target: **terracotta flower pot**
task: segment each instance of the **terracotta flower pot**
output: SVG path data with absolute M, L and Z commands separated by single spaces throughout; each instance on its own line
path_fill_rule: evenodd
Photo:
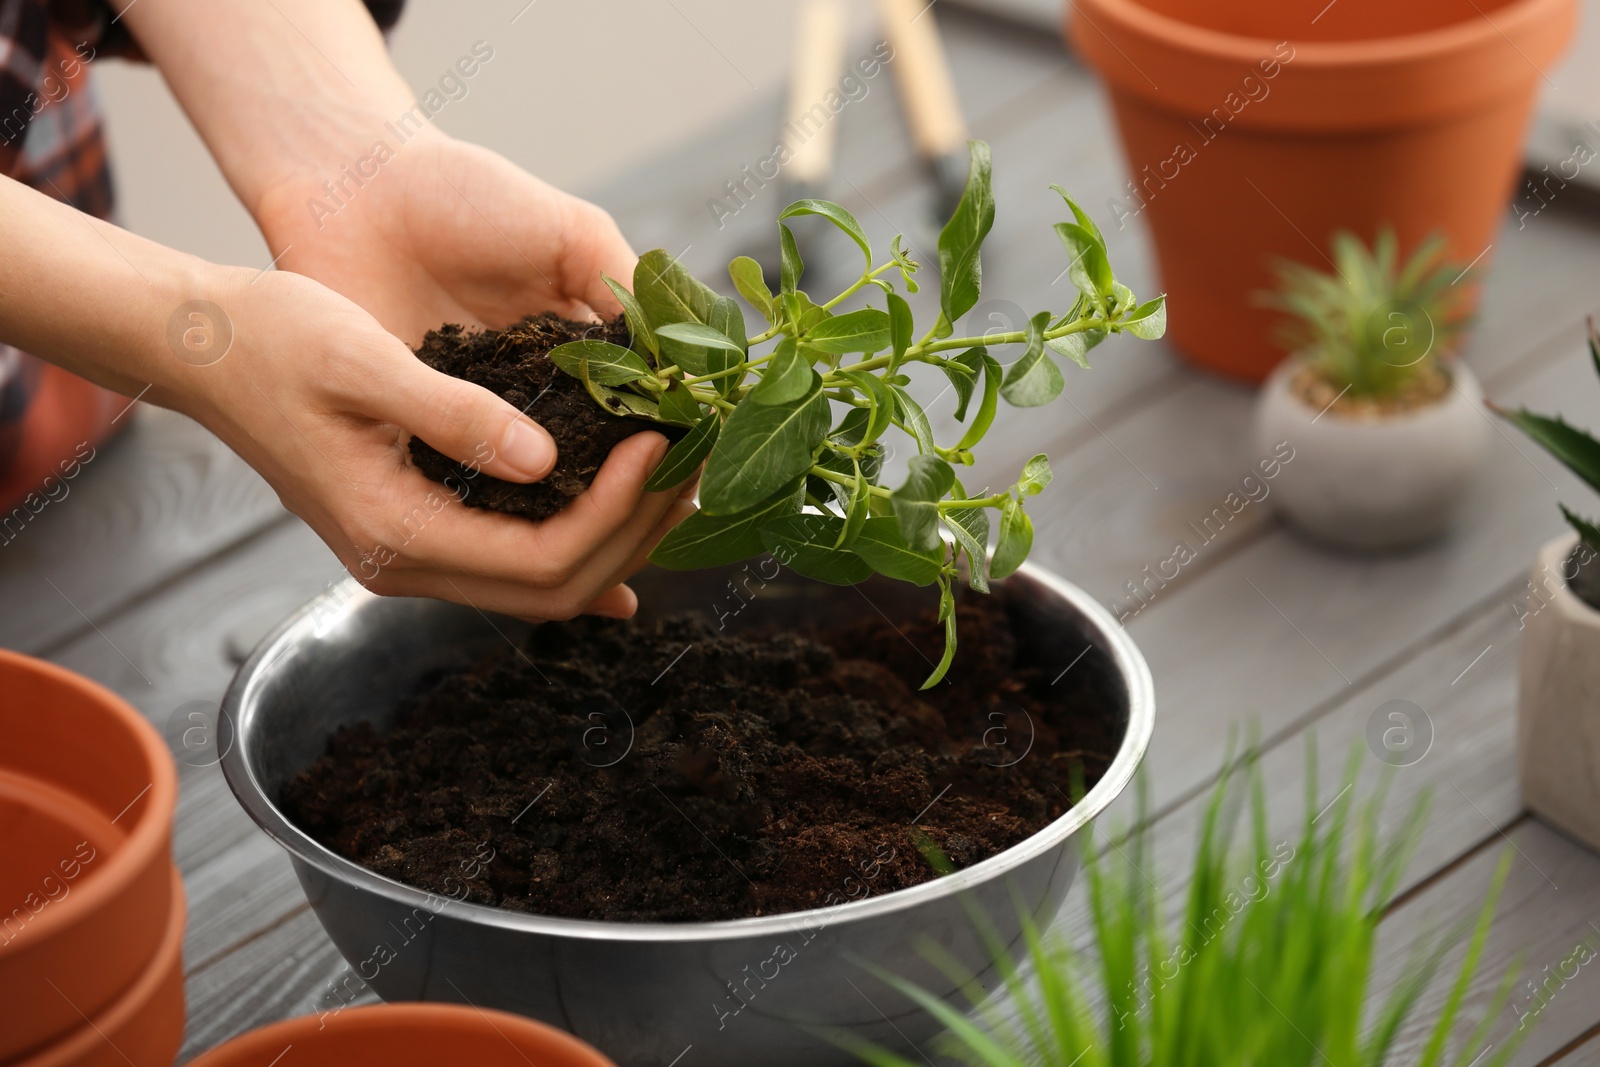
M 168 867 L 170 900 L 165 922 L 157 925 L 160 939 L 154 954 L 129 986 L 106 1007 L 90 1016 L 64 1037 L 18 1061 L 7 1063 L 12 1067 L 170 1067 L 181 1045 L 185 1022 L 185 1000 L 182 949 L 185 918 L 185 897 L 180 874 L 175 867 Z
M 164 741 L 135 709 L 106 689 L 54 665 L 0 649 L 0 895 L 0 1063 L 23 1056 L 73 1032 L 121 997 L 148 967 L 162 943 L 174 902 L 170 840 L 176 794 L 176 774 Z
M 460 1005 L 407 1003 L 390 1003 L 296 1018 L 247 1033 L 191 1061 L 188 1067 L 265 1067 L 292 1044 L 295 1067 L 342 1067 L 356 1063 L 382 1064 L 386 1067 L 435 1067 L 439 1064 L 470 1064 L 477 1067 L 615 1067 L 612 1061 L 571 1035 L 521 1016 Z
M 1329 236 L 1341 227 L 1369 239 L 1391 225 L 1408 251 L 1435 230 L 1445 233 L 1453 259 L 1482 265 L 1519 171 L 1522 141 L 1542 74 L 1571 36 L 1577 0 L 1349 0 L 1288 4 L 1278 0 L 1073 0 L 1067 30 L 1076 49 L 1106 80 L 1133 180 L 1109 209 L 1121 224 L 1138 215 L 1150 223 L 1170 312 L 1169 339 L 1197 365 L 1254 382 L 1265 378 L 1281 356 L 1270 338 L 1274 313 L 1252 305 L 1252 293 L 1270 287 L 1273 259 L 1290 258 L 1321 266 Z

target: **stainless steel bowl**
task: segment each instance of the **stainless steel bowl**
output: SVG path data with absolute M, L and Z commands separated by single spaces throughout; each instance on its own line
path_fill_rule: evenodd
M 1153 728 L 1153 686 L 1146 662 L 1120 625 L 1082 590 L 1030 565 L 1004 582 L 1023 652 L 1052 668 L 1103 671 L 1125 695 L 1125 730 L 1112 766 L 1081 803 L 1025 842 L 957 874 L 893 893 L 792 914 L 705 923 L 629 924 L 542 917 L 466 903 L 399 884 L 334 854 L 289 822 L 276 804 L 284 782 L 322 756 L 336 727 L 368 719 L 383 728 L 423 675 L 468 663 L 528 633 L 526 624 L 437 601 L 374 598 L 351 580 L 309 603 L 262 642 L 239 671 L 224 700 L 237 740 L 222 762 L 229 785 L 254 820 L 286 850 L 319 921 L 351 966 L 320 998 L 315 1010 L 335 1011 L 370 985 L 383 999 L 455 1001 L 525 1013 L 576 1033 L 627 1067 L 816 1065 L 855 1062 L 809 1029 L 819 1025 L 907 1051 L 936 1032 L 937 1022 L 860 966 L 865 960 L 957 1000 L 959 989 L 928 962 L 922 948 L 929 939 L 992 987 L 995 967 L 967 909 L 977 906 L 1018 952 L 1019 905 L 1043 926 L 1055 916 L 1080 865 L 1076 836 L 1127 785 L 1145 751 Z M 727 626 L 852 618 L 876 609 L 895 619 L 928 607 L 927 591 L 878 578 L 851 589 L 781 575 L 769 580 L 753 565 L 699 573 L 644 572 L 634 582 L 647 616 L 697 610 Z

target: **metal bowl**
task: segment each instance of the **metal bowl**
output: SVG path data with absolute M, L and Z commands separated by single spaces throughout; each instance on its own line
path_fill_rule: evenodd
M 291 823 L 276 804 L 284 783 L 323 755 L 335 728 L 367 719 L 383 729 L 420 679 L 433 672 L 467 664 L 527 634 L 527 624 L 438 601 L 373 597 L 352 580 L 334 587 L 293 615 L 255 649 L 228 689 L 223 708 L 235 727 L 235 742 L 221 762 L 229 784 L 251 817 L 286 850 L 319 921 L 351 966 L 319 996 L 316 1011 L 336 1011 L 370 987 L 385 999 L 455 1001 L 519 1012 L 568 1029 L 628 1067 L 817 1065 L 856 1062 L 814 1032 L 817 1025 L 908 1051 L 940 1029 L 934 1019 L 860 966 L 865 960 L 955 1000 L 961 993 L 923 954 L 930 939 L 991 988 L 996 969 L 967 909 L 978 907 L 1017 954 L 1021 908 L 1042 926 L 1053 920 L 1079 867 L 1078 833 L 1126 787 L 1146 749 L 1153 727 L 1153 685 L 1145 660 L 1120 625 L 1084 592 L 1037 567 L 1027 566 L 1003 583 L 1023 655 L 1057 670 L 1099 671 L 1123 697 L 1123 736 L 1113 764 L 1082 802 L 1026 841 L 956 874 L 896 892 L 791 914 L 704 923 L 632 924 L 543 917 L 467 903 L 396 883 L 331 852 Z M 877 609 L 893 620 L 928 608 L 927 591 L 877 578 L 854 588 L 830 586 L 750 565 L 695 573 L 648 571 L 634 579 L 646 617 L 697 610 L 725 627 L 855 618 Z

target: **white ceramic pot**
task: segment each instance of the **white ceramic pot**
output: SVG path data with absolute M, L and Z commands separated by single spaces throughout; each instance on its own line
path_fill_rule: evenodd
M 1448 365 L 1454 387 L 1438 403 L 1392 416 L 1361 418 L 1313 409 L 1289 387 L 1301 362 L 1292 358 L 1281 363 L 1265 383 L 1257 401 L 1255 439 L 1258 455 L 1272 455 L 1283 441 L 1293 449 L 1292 460 L 1284 463 L 1272 497 L 1288 522 L 1315 540 L 1342 548 L 1369 551 L 1397 549 L 1419 544 L 1443 533 L 1484 456 L 1490 431 L 1478 381 L 1459 360 Z
M 1518 762 L 1523 804 L 1547 823 L 1593 849 L 1600 850 L 1600 613 L 1578 598 L 1569 587 L 1570 572 L 1564 569 L 1578 538 L 1569 533 L 1546 544 L 1536 560 L 1522 624 L 1518 719 Z

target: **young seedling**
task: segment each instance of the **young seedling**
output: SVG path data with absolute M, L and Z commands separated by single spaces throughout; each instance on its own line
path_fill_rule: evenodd
M 1344 231 L 1333 235 L 1333 272 L 1287 261 L 1277 267 L 1278 289 L 1261 295 L 1261 304 L 1292 316 L 1281 331 L 1281 341 L 1289 351 L 1298 353 L 1328 385 L 1354 398 L 1391 399 L 1434 382 L 1445 385 L 1439 367 L 1439 357 L 1451 351 L 1468 322 L 1467 290 L 1460 285 L 1467 271 L 1443 258 L 1444 239 L 1436 236 L 1423 243 L 1404 264 L 1399 261 L 1398 243 L 1393 231 L 1384 230 L 1370 252 L 1357 236 Z
M 926 687 L 943 678 L 956 647 L 954 591 L 963 557 L 971 587 L 981 592 L 1022 565 L 1034 539 L 1024 501 L 1046 487 L 1052 475 L 1044 454 L 1025 464 L 1015 484 L 997 492 L 972 497 L 957 475 L 993 424 L 999 401 L 1028 408 L 1052 401 L 1065 386 L 1056 355 L 1087 368 L 1087 352 L 1112 332 L 1159 338 L 1166 328 L 1163 296 L 1140 303 L 1113 275 L 1098 226 L 1059 187 L 1073 220 L 1056 224 L 1079 296 L 1063 315 L 1041 310 L 1020 330 L 977 337 L 954 337 L 954 325 L 978 303 L 981 278 L 980 249 L 994 218 L 989 147 L 974 140 L 964 195 L 939 238 L 940 313 L 921 336 L 894 279 L 914 294 L 918 267 L 895 237 L 887 260 L 879 263 L 857 219 L 836 203 L 812 199 L 796 201 L 780 213 L 781 291 L 771 293 L 755 260 L 740 256 L 729 265 L 732 284 L 767 325 L 751 335 L 739 304 L 695 279 L 662 249 L 644 254 L 635 272 L 632 292 L 614 279 L 605 280 L 623 307 L 632 340 L 629 349 L 597 340 L 575 341 L 551 350 L 558 367 L 581 379 L 606 410 L 689 427 L 646 485 L 654 491 L 680 484 L 704 464 L 698 512 L 671 531 L 650 556 L 657 565 L 678 569 L 713 567 L 769 552 L 802 575 L 837 584 L 856 584 L 874 573 L 939 589 L 946 648 Z M 820 215 L 849 236 L 865 257 L 861 275 L 843 291 L 819 303 L 800 287 L 803 265 L 786 219 Z M 964 434 L 951 445 L 936 442 L 926 413 L 907 391 L 912 368 L 934 367 L 950 380 Z M 894 489 L 879 483 L 887 434 L 903 434 L 915 447 L 905 482 Z M 993 558 L 987 553 L 992 511 L 999 522 Z

